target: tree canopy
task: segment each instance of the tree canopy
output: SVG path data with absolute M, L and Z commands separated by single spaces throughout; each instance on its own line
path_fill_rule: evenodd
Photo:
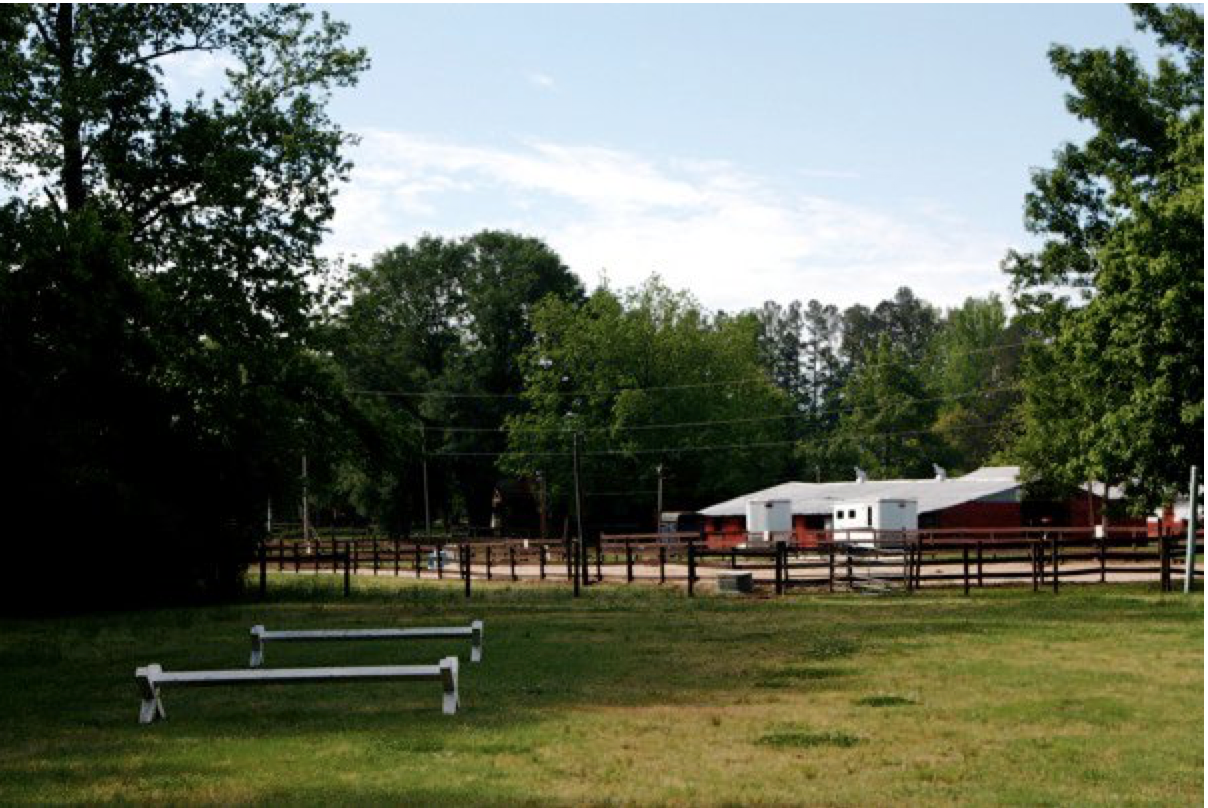
M 0 173 L 8 198 L 0 210 L 0 359 L 5 377 L 20 381 L 0 405 L 0 429 L 19 470 L 4 487 L 22 503 L 47 545 L 64 547 L 76 561 L 58 590 L 83 597 L 102 586 L 109 597 L 222 590 L 234 586 L 263 520 L 267 497 L 286 486 L 306 435 L 332 436 L 338 401 L 309 348 L 315 288 L 325 266 L 315 253 L 348 165 L 341 152 L 349 137 L 324 112 L 331 90 L 353 84 L 366 63 L 365 53 L 342 45 L 346 26 L 293 5 L 267 7 L 43 4 L 0 9 Z M 223 89 L 210 97 L 172 98 L 165 87 L 164 64 L 188 54 L 221 54 L 227 67 Z
M 1164 52 L 1151 70 L 1128 48 L 1075 50 L 1057 45 L 1050 52 L 1051 65 L 1072 85 L 1066 108 L 1095 129 L 1085 143 L 1061 146 L 1053 168 L 1037 171 L 1024 209 L 1029 230 L 1045 238 L 1042 248 L 1032 253 L 1011 252 L 1005 263 L 1016 301 L 1036 341 L 1024 360 L 1025 394 L 1015 450 L 1032 477 L 1067 486 L 1092 479 L 1126 483 L 1136 509 L 1151 507 L 1177 490 L 1203 452 L 1203 17 L 1194 7 L 1134 6 L 1138 28 L 1155 34 Z

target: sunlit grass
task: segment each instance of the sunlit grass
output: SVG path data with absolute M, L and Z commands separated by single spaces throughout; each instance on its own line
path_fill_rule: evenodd
M 1148 587 L 1067 587 L 1057 596 L 1020 589 L 882 597 L 796 595 L 776 600 L 697 597 L 649 586 L 591 588 L 576 602 L 564 586 L 479 586 L 468 604 L 458 588 L 393 580 L 357 581 L 353 599 L 339 598 L 338 580 L 273 576 L 269 603 L 0 622 L 0 802 L 183 802 L 489 804 L 677 803 L 944 804 L 1185 804 L 1199 802 L 1202 789 L 1202 596 L 1162 595 Z M 166 691 L 167 723 L 137 726 L 133 668 L 154 661 L 172 668 L 243 667 L 247 661 L 247 629 L 256 622 L 279 628 L 464 623 L 473 617 L 487 620 L 485 661 L 463 667 L 463 710 L 456 718 L 440 715 L 438 689 L 427 682 Z M 272 645 L 269 664 L 282 666 L 424 662 L 468 650 L 465 642 Z

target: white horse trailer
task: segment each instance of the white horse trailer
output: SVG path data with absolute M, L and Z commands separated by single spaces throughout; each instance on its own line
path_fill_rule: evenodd
M 791 501 L 787 499 L 769 499 L 767 500 L 749 500 L 746 505 L 746 518 L 747 546 L 765 546 L 779 540 L 788 541 L 793 531 Z
M 918 527 L 918 502 L 913 499 L 878 498 L 880 499 L 839 501 L 834 504 L 832 527 L 836 541 L 849 541 L 871 546 L 879 533 L 890 531 L 915 531 Z

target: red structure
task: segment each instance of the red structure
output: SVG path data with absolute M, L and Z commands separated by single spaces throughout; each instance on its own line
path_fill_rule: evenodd
M 747 542 L 746 509 L 749 502 L 786 498 L 791 502 L 793 531 L 786 539 L 797 547 L 814 547 L 830 528 L 836 502 L 910 498 L 918 502 L 918 528 L 936 530 L 1014 528 L 1042 526 L 1087 527 L 1102 521 L 1105 503 L 1102 493 L 1114 498 L 1121 492 L 1096 489 L 1059 502 L 1024 501 L 1018 467 L 987 467 L 957 478 L 948 478 L 941 468 L 934 479 L 870 481 L 861 473 L 854 482 L 818 483 L 786 483 L 729 500 L 702 510 L 704 536 L 710 548 L 725 549 Z M 1144 526 L 1144 521 L 1115 519 L 1111 523 L 1118 526 Z

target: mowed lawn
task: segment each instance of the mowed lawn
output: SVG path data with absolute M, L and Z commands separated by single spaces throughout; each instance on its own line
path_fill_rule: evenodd
M 1162 595 L 1153 586 L 1065 587 L 1059 595 L 1020 589 L 885 596 L 796 594 L 780 599 L 685 598 L 683 591 L 645 586 L 593 588 L 575 602 L 565 586 L 480 587 L 468 603 L 454 587 L 360 579 L 353 600 L 339 598 L 335 582 L 273 576 L 270 603 L 0 622 L 0 803 L 64 803 L 583 804 L 613 803 L 890 805 L 894 804 L 1199 805 L 1203 781 L 1203 596 Z M 429 662 L 452 652 L 462 655 L 462 712 L 442 716 L 438 684 L 415 682 L 165 690 L 168 722 L 139 726 L 133 668 L 154 661 L 168 669 L 244 667 L 253 623 L 282 628 L 447 624 L 486 620 L 485 661 L 468 665 L 468 642 L 269 645 L 267 666 Z

